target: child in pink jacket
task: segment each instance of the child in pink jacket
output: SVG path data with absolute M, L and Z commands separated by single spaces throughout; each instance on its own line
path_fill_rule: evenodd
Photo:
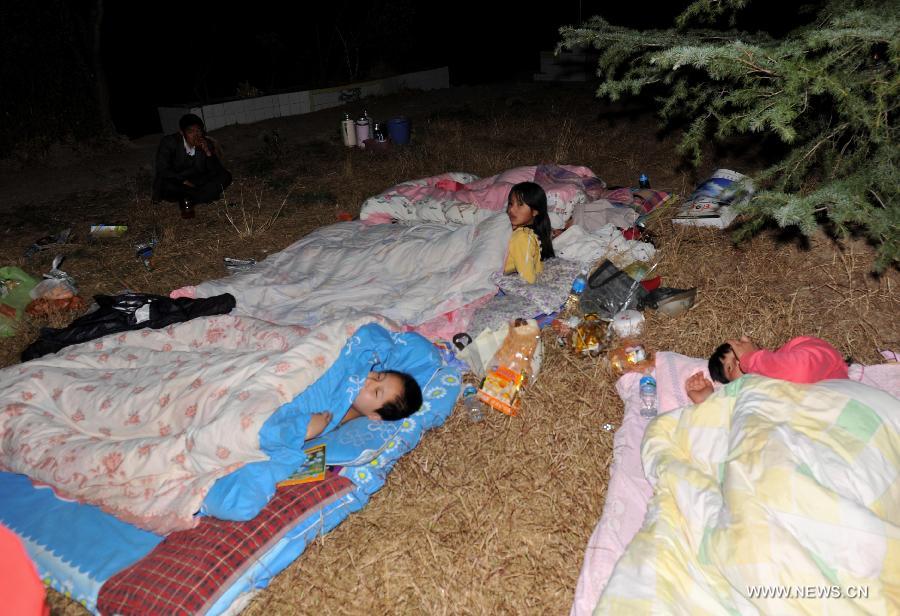
M 738 340 L 729 340 L 718 347 L 709 359 L 709 372 L 714 381 L 728 383 L 750 373 L 797 383 L 812 383 L 829 379 L 848 379 L 848 367 L 838 351 L 830 344 L 819 338 L 804 336 L 794 338 L 776 351 L 761 349 L 745 335 Z M 685 387 L 689 397 L 696 405 L 706 399 L 713 391 L 713 383 L 698 372 L 686 380 Z

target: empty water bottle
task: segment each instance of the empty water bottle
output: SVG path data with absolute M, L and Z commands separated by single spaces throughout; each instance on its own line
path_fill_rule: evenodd
M 655 379 L 651 376 L 644 376 L 640 379 L 639 386 L 641 407 L 640 410 L 640 416 L 647 418 L 654 418 L 657 414 L 657 399 L 656 401 L 657 388 Z
M 641 173 L 639 177 L 639 188 L 650 188 L 650 182 L 649 178 L 645 173 Z
M 465 407 L 467 410 L 470 421 L 475 422 L 479 422 L 483 420 L 485 416 L 485 406 L 483 402 L 477 398 L 477 389 L 471 385 L 467 385 L 463 391 L 463 400 Z

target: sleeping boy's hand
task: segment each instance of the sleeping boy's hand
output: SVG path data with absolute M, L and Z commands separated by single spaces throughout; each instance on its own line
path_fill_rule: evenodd
M 739 361 L 743 355 L 760 349 L 748 336 L 744 335 L 738 340 L 733 339 L 727 341 Z
M 313 438 L 321 434 L 329 424 L 331 419 L 331 413 L 327 412 L 312 415 L 308 423 L 305 439 L 308 440 Z
M 694 404 L 699 404 L 706 400 L 714 391 L 712 382 L 707 379 L 702 372 L 697 372 L 687 379 L 685 383 L 685 389 L 688 396 Z

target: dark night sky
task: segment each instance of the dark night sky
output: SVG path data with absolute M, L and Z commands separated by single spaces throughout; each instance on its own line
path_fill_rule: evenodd
M 137 2 L 114 0 L 2 0 L 0 14 L 0 155 L 7 156 L 22 144 L 40 147 L 59 139 L 88 140 L 105 131 L 104 117 L 96 103 L 104 97 L 94 72 L 92 7 L 105 7 L 100 39 L 100 60 L 107 79 L 110 108 L 115 130 L 132 138 L 160 131 L 156 106 L 201 103 L 236 97 L 240 83 L 248 83 L 265 94 L 325 87 L 448 65 L 452 85 L 528 81 L 539 68 L 539 51 L 552 51 L 559 41 L 558 28 L 599 13 L 613 23 L 639 29 L 666 28 L 691 0 L 632 2 L 604 0 L 562 0 L 537 4 L 507 1 L 336 0 L 287 3 L 259 0 L 239 5 L 208 0 Z M 742 14 L 742 28 L 786 31 L 807 0 L 753 0 Z M 353 50 L 349 64 L 344 50 Z
M 234 96 L 238 83 L 245 81 L 264 91 L 322 87 L 350 81 L 335 24 L 339 24 L 344 37 L 359 36 L 363 45 L 359 78 L 450 65 L 452 85 L 529 79 L 538 67 L 538 51 L 554 49 L 560 25 L 576 23 L 580 11 L 585 18 L 599 12 L 614 22 L 632 25 L 662 26 L 678 9 L 654 9 L 652 3 L 642 3 L 640 7 L 596 0 L 563 0 L 537 10 L 519 2 L 419 2 L 415 0 L 371 2 L 336 0 L 329 3 L 256 1 L 249 5 L 203 2 L 106 2 L 102 40 L 103 60 L 110 87 L 113 118 L 119 131 L 133 137 L 159 130 L 156 106 Z

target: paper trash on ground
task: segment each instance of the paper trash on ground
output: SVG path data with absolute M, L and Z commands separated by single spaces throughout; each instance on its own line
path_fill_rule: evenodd
M 728 169 L 718 169 L 698 186 L 682 205 L 673 219 L 673 223 L 695 226 L 710 226 L 724 229 L 733 222 L 737 214 L 735 206 L 748 200 L 754 191 L 753 184 L 747 176 Z

